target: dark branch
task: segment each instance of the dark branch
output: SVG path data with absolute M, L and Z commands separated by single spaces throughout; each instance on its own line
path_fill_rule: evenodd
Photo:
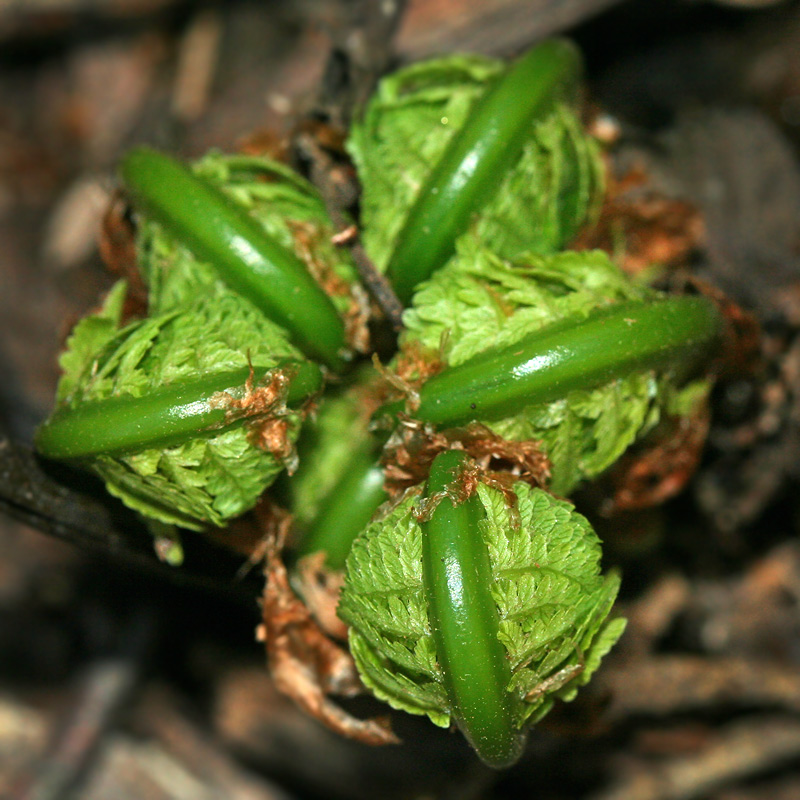
M 179 569 L 160 562 L 155 555 L 152 537 L 141 518 L 108 495 L 100 484 L 88 474 L 49 464 L 45 466 L 28 447 L 15 443 L 0 430 L 0 512 L 46 534 L 109 557 L 121 566 L 130 567 L 175 583 L 237 598 L 249 604 L 261 591 L 258 581 L 237 581 L 236 576 L 242 565 L 242 559 L 194 534 L 187 534 L 184 563 Z

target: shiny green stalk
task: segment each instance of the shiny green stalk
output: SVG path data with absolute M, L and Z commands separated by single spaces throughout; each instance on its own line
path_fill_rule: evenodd
M 356 537 L 367 525 L 377 509 L 389 497 L 384 490 L 384 474 L 371 448 L 357 451 L 322 505 L 309 530 L 302 540 L 297 553 L 299 557 L 322 551 L 326 553 L 326 566 L 330 569 L 343 569 L 351 546 Z
M 192 251 L 197 258 L 212 265 L 224 282 L 249 300 L 275 322 L 286 328 L 297 345 L 306 355 L 321 361 L 334 370 L 339 370 L 344 366 L 343 355 L 346 348 L 344 326 L 330 299 L 316 282 L 300 259 L 266 234 L 245 210 L 209 183 L 196 175 L 186 166 L 165 155 L 146 148 L 137 148 L 128 153 L 122 164 L 123 183 L 136 204 Z
M 129 395 L 85 402 L 73 408 L 60 408 L 38 429 L 36 436 L 36 448 L 45 457 L 57 459 L 80 459 L 99 455 L 123 453 L 157 446 L 168 447 L 191 437 L 219 431 L 244 420 L 246 413 L 231 407 L 230 400 L 242 399 L 248 391 L 247 382 L 253 373 L 256 377 L 252 388 L 258 389 L 258 380 L 267 370 L 254 368 L 252 374 L 249 368 L 211 374 L 163 387 L 139 397 Z M 287 404 L 296 404 L 322 387 L 321 370 L 311 362 L 286 363 L 278 367 L 290 376 Z
M 540 330 L 505 348 L 486 351 L 455 367 L 446 369 L 426 382 L 420 390 L 420 405 L 413 413 L 417 419 L 443 426 L 459 425 L 474 420 L 492 420 L 511 415 L 526 406 L 552 401 L 576 389 L 588 389 L 639 370 L 656 369 L 674 365 L 674 371 L 688 373 L 701 355 L 708 355 L 721 332 L 722 321 L 716 306 L 706 298 L 684 296 L 645 302 L 622 303 L 596 310 L 588 318 L 557 323 Z
M 448 495 L 441 498 L 427 521 L 421 522 L 423 581 L 437 658 L 442 670 L 451 715 L 483 761 L 494 768 L 503 768 L 515 762 L 521 754 L 524 738 L 515 724 L 518 700 L 507 690 L 512 674 L 505 650 L 498 637 L 499 615 L 490 590 L 493 581 L 487 548 L 482 534 L 485 512 L 476 494 L 458 503 Z M 427 485 L 427 498 L 436 497 L 451 487 L 457 496 L 459 489 L 459 474 L 469 460 L 464 451 L 442 452 L 433 462 Z
M 508 69 L 476 103 L 465 126 L 454 136 L 447 149 L 430 174 L 407 218 L 388 266 L 388 274 L 400 299 L 408 303 L 416 286 L 444 264 L 454 252 L 456 238 L 467 229 L 473 216 L 487 201 L 498 187 L 504 174 L 519 158 L 533 122 L 550 112 L 556 103 L 575 94 L 580 68 L 580 57 L 576 47 L 564 40 L 550 40 L 532 49 Z

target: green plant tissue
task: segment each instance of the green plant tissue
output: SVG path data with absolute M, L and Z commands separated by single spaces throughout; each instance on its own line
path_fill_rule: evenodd
M 557 698 L 570 701 L 591 676 L 625 627 L 624 619 L 607 619 L 620 585 L 617 574 L 602 575 L 600 569 L 601 543 L 587 521 L 568 503 L 521 482 L 514 485 L 518 517 L 514 517 L 502 492 L 479 483 L 478 496 L 487 515 L 482 530 L 492 570 L 491 594 L 497 606 L 500 620 L 498 636 L 506 651 L 513 675 L 507 689 L 516 700 L 516 725 L 520 727 L 543 717 Z M 422 490 L 418 487 L 409 490 L 396 505 L 383 507 L 379 515 L 357 539 L 350 553 L 339 609 L 340 616 L 350 624 L 350 646 L 362 679 L 378 698 L 399 709 L 426 716 L 442 728 L 450 724 L 450 711 L 432 636 L 423 585 L 421 529 L 415 514 Z
M 626 301 L 643 301 L 659 296 L 654 290 L 631 281 L 602 251 L 568 251 L 547 255 L 530 254 L 512 261 L 502 259 L 471 235 L 460 238 L 456 256 L 427 282 L 421 285 L 404 317 L 405 330 L 401 338 L 401 350 L 420 347 L 435 357 L 441 354 L 448 365 L 457 366 L 480 352 L 509 345 L 540 329 L 563 320 L 580 320 L 599 307 Z M 567 496 L 581 480 L 594 477 L 614 463 L 629 446 L 657 423 L 663 411 L 681 407 L 680 392 L 696 395 L 708 386 L 695 384 L 679 390 L 667 376 L 648 371 L 635 373 L 589 390 L 573 391 L 553 402 L 522 407 L 517 413 L 504 419 L 484 422 L 496 434 L 513 441 L 539 440 L 552 465 L 552 492 Z
M 379 269 L 385 269 L 407 215 L 452 137 L 468 120 L 471 107 L 488 85 L 506 68 L 503 62 L 476 56 L 453 56 L 411 65 L 384 78 L 359 119 L 353 124 L 347 146 L 356 164 L 363 189 L 361 204 L 362 236 L 366 250 Z M 562 249 L 596 211 L 603 193 L 603 168 L 596 142 L 585 133 L 575 110 L 560 104 L 551 114 L 533 123 L 519 162 L 498 180 L 497 190 L 476 216 L 470 231 L 501 256 L 512 257 L 527 251 L 547 253 Z
M 60 362 L 64 373 L 58 388 L 59 407 L 74 407 L 83 402 L 127 395 L 141 396 L 151 390 L 211 373 L 218 373 L 255 365 L 264 371 L 286 360 L 303 360 L 299 352 L 289 343 L 282 329 L 265 318 L 256 308 L 236 294 L 218 287 L 213 303 L 200 299 L 182 308 L 121 325 L 125 286 L 122 282 L 113 289 L 101 311 L 78 322 Z M 180 445 L 147 449 L 118 456 L 103 455 L 90 460 L 85 464 L 105 480 L 108 490 L 132 508 L 159 521 L 199 529 L 205 522 L 218 526 L 251 507 L 284 466 L 277 458 L 249 442 L 247 426 L 238 426 L 209 435 L 197 436 Z M 299 434 L 300 420 L 296 414 L 284 409 L 290 441 Z
M 301 259 L 315 278 L 325 286 L 338 310 L 344 314 L 351 302 L 350 290 L 357 284 L 357 273 L 345 248 L 335 246 L 332 241 L 334 229 L 319 193 L 311 184 L 288 167 L 265 157 L 230 155 L 211 152 L 193 165 L 194 172 L 218 188 L 249 212 L 269 236 Z M 228 290 L 211 265 L 199 260 L 160 225 L 148 219 L 141 219 L 137 240 L 139 268 L 148 287 L 150 313 L 155 314 L 173 310 L 204 296 L 208 301 Z
M 301 528 L 311 524 L 347 469 L 351 467 L 354 456 L 370 452 L 376 447 L 369 427 L 369 418 L 365 410 L 363 394 L 363 383 L 357 383 L 336 394 L 328 394 L 317 410 L 314 417 L 305 424 L 297 444 L 299 467 L 288 482 L 287 493 L 295 524 Z M 371 369 L 363 373 L 368 377 L 374 377 Z

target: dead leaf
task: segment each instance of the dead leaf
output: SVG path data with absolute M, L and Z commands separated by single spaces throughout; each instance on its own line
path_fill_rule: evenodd
M 332 701 L 328 695 L 355 696 L 363 691 L 353 660 L 349 653 L 330 639 L 290 587 L 286 568 L 281 558 L 281 552 L 291 521 L 289 514 L 276 514 L 273 509 L 264 518 L 266 533 L 266 583 L 262 604 L 263 624 L 259 632 L 266 643 L 268 663 L 273 680 L 277 688 L 292 699 L 306 712 L 339 734 L 366 744 L 375 745 L 398 743 L 386 719 L 357 719 Z

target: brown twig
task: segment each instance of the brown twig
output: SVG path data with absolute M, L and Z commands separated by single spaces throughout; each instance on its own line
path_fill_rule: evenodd
M 674 758 L 654 768 L 651 762 L 639 763 L 628 771 L 628 775 L 612 788 L 594 796 L 593 800 L 685 800 L 703 796 L 723 785 L 771 769 L 800 756 L 800 722 L 786 717 L 765 716 L 735 723 L 724 729 L 714 742 L 696 754 Z
M 332 40 L 332 47 L 321 86 L 319 101 L 324 116 L 338 126 L 346 128 L 355 112 L 366 102 L 380 76 L 386 72 L 394 59 L 394 36 L 406 9 L 407 1 L 379 2 L 372 0 L 334 0 L 327 5 L 324 21 Z
M 800 683 L 795 666 L 784 666 L 773 661 L 737 658 L 681 655 L 665 655 L 633 660 L 629 664 L 619 663 L 597 675 L 597 687 L 609 689 L 614 698 L 608 714 L 616 718 L 639 714 L 663 715 L 714 707 L 742 708 L 756 706 L 779 706 L 795 712 L 800 710 Z
M 293 141 L 302 157 L 310 166 L 310 178 L 319 190 L 336 232 L 335 243 L 348 248 L 364 284 L 381 309 L 395 331 L 401 330 L 403 307 L 386 277 L 379 272 L 361 244 L 357 228 L 348 221 L 342 208 L 343 196 L 347 196 L 348 192 L 342 189 L 347 180 L 342 174 L 342 170 L 328 152 L 324 149 L 311 132 L 302 130 L 298 132 Z
M 181 712 L 171 693 L 163 689 L 156 688 L 147 693 L 144 702 L 137 712 L 137 728 L 142 727 L 146 735 L 155 737 L 165 750 L 219 796 L 231 800 L 289 800 L 293 796 L 263 776 L 258 776 L 239 763 L 226 751 L 225 747 L 197 723 Z

